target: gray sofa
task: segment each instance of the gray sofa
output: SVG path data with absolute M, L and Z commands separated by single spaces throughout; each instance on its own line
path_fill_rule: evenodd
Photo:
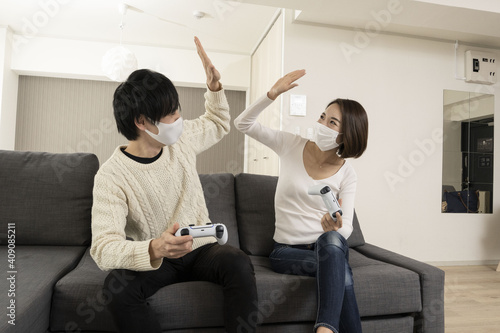
M 108 272 L 100 271 L 89 254 L 93 178 L 99 166 L 96 156 L 89 154 L 55 154 L 34 152 L 0 151 L 0 249 L 3 273 L 15 280 L 0 279 L 1 307 L 5 312 L 0 323 L 0 332 L 114 332 L 114 326 L 105 306 L 113 296 L 102 292 L 101 287 Z M 249 321 L 259 321 L 259 332 L 311 332 L 316 314 L 315 278 L 278 274 L 272 271 L 267 257 L 273 245 L 274 215 L 273 200 L 277 177 L 247 174 L 212 174 L 200 175 L 211 220 L 226 225 L 229 232 L 229 244 L 242 249 L 250 256 L 255 268 L 259 299 L 258 310 L 248 318 L 241 318 L 242 332 Z M 364 332 L 404 333 L 419 332 L 444 333 L 444 273 L 439 269 L 369 244 L 365 241 L 356 217 L 354 221 L 355 231 L 349 239 L 351 264 Z M 189 282 L 172 285 L 162 289 L 148 300 L 159 316 L 164 332 L 224 332 L 222 310 L 223 299 L 221 287 L 205 282 Z M 127 276 L 115 276 L 120 285 L 127 284 Z M 367 221 L 374 221 L 378 217 L 366 216 Z M 8 323 L 14 314 L 15 326 Z M 13 287 L 15 295 L 7 294 Z

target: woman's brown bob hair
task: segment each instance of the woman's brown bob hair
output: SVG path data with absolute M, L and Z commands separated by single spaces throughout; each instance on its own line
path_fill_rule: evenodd
M 361 105 L 361 104 L 353 100 L 339 98 L 331 102 L 327 106 L 327 108 L 333 104 L 338 104 L 339 107 L 342 114 L 342 123 L 341 128 L 342 138 L 342 142 L 339 147 L 338 153 L 341 158 L 358 158 L 363 154 L 367 147 L 368 131 L 368 119 L 366 111 Z

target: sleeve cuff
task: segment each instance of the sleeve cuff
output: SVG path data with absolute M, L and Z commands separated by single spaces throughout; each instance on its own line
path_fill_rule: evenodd
M 258 99 L 255 103 L 258 105 L 264 105 L 266 107 L 272 104 L 275 100 L 270 99 L 266 93 Z
M 206 98 L 208 100 L 211 102 L 218 103 L 216 104 L 225 103 L 226 101 L 225 91 L 223 87 L 221 90 L 217 91 L 216 92 L 212 91 L 207 87 Z
M 151 260 L 149 252 L 149 247 L 151 240 L 141 241 L 136 245 L 134 256 L 135 258 L 135 264 L 136 270 L 141 271 L 146 271 L 155 270 L 160 267 L 163 260 L 161 259 L 156 260 L 152 261 Z

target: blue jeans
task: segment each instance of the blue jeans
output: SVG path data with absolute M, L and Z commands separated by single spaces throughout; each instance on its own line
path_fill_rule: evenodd
M 270 255 L 272 269 L 277 273 L 312 276 L 317 278 L 318 309 L 316 322 L 314 330 L 321 326 L 326 327 L 337 333 L 357 333 L 362 332 L 359 313 L 354 291 L 352 272 L 348 262 L 349 249 L 345 238 L 336 231 L 332 231 L 322 234 L 315 243 L 306 245 L 290 245 L 275 243 L 274 249 Z

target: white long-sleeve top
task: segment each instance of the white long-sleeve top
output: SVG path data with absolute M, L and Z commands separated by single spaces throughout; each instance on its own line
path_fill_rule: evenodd
M 308 140 L 298 135 L 268 128 L 257 122 L 258 115 L 273 102 L 266 94 L 251 105 L 233 121 L 237 129 L 267 146 L 277 153 L 280 159 L 280 170 L 275 199 L 275 227 L 274 240 L 279 243 L 293 245 L 314 243 L 323 232 L 320 220 L 327 210 L 321 196 L 308 194 L 308 187 L 319 184 L 327 184 L 336 196 L 342 200 L 342 218 L 343 226 L 337 231 L 346 239 L 351 235 L 353 228 L 352 223 L 354 211 L 354 202 L 357 178 L 356 173 L 350 163 L 346 160 L 341 168 L 332 176 L 325 179 L 316 180 L 309 176 L 303 162 L 303 151 Z
M 184 120 L 182 134 L 175 144 L 163 147 L 162 155 L 154 162 L 147 164 L 142 164 L 127 157 L 118 146 L 112 156 L 101 167 L 95 177 L 93 193 L 91 256 L 102 270 L 127 269 L 138 271 L 154 270 L 160 267 L 162 260 L 151 261 L 149 253 L 149 242 L 158 237 L 177 221 L 182 228 L 190 224 L 203 225 L 210 222 L 201 184 L 196 168 L 196 155 L 218 142 L 230 129 L 230 121 L 229 108 L 224 91 L 216 92 L 206 91 L 205 114 L 194 120 Z M 193 239 L 193 249 L 216 241 L 211 237 Z

